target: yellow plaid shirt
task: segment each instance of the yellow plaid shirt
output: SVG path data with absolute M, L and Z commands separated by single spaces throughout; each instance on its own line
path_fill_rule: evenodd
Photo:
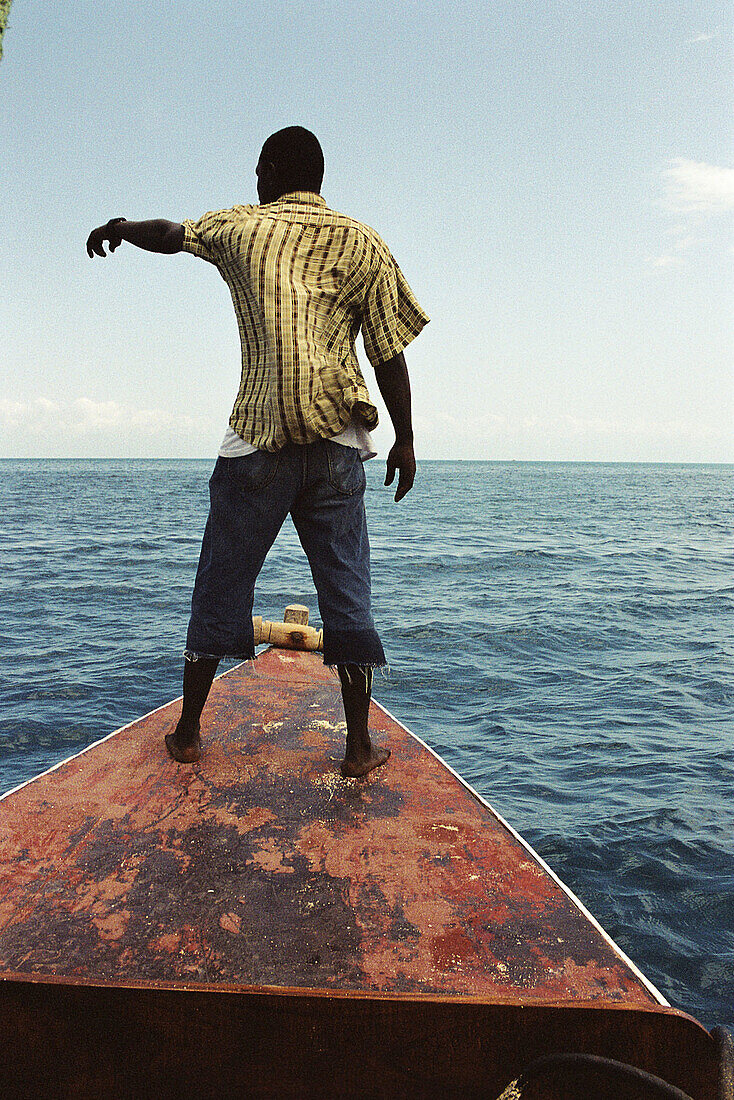
M 215 264 L 230 289 L 238 323 L 242 350 L 241 384 L 229 423 L 238 436 L 261 450 L 276 451 L 289 442 L 302 444 L 339 434 L 353 418 L 370 430 L 379 422 L 357 361 L 355 339 L 361 327 L 367 356 L 374 366 L 400 353 L 429 321 L 384 242 L 373 229 L 328 208 L 323 198 L 312 192 L 292 192 L 267 205 L 238 205 L 227 210 L 205 213 L 198 221 L 184 220 L 184 250 Z

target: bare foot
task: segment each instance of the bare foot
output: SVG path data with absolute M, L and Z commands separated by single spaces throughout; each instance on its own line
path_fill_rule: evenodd
M 178 729 L 172 734 L 166 734 L 165 739 L 166 747 L 171 757 L 178 762 L 187 763 L 192 763 L 196 762 L 200 759 L 202 746 L 201 739 L 198 733 L 193 741 L 182 742 L 178 734 Z
M 371 771 L 385 764 L 391 755 L 390 750 L 385 748 L 373 748 L 369 756 L 350 759 L 345 758 L 341 765 L 340 770 L 343 777 L 348 778 L 362 777 Z

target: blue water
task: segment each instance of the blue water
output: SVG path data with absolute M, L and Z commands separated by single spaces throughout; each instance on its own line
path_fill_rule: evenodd
M 367 467 L 376 617 L 390 661 L 390 674 L 375 681 L 375 695 L 473 784 L 537 849 L 669 1000 L 707 1024 L 734 1025 L 734 584 L 732 466 L 422 462 L 414 491 L 398 506 L 381 483 L 383 464 L 372 461 Z M 12 461 L 0 461 L 0 791 L 8 789 L 180 693 L 181 658 L 191 590 L 207 508 L 208 461 Z M 278 619 L 289 601 L 317 607 L 310 575 L 292 527 L 286 526 L 266 563 L 257 588 L 257 613 Z

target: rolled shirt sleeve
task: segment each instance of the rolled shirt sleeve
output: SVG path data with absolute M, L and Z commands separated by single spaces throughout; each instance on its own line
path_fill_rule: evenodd
M 220 245 L 222 232 L 231 219 L 232 210 L 209 211 L 197 220 L 186 219 L 182 223 L 184 230 L 183 250 L 216 265 L 220 257 Z
M 366 355 L 373 366 L 389 360 L 404 350 L 428 322 L 429 318 L 419 304 L 394 258 L 390 254 L 389 258 L 383 261 L 365 300 L 362 317 L 362 332 Z

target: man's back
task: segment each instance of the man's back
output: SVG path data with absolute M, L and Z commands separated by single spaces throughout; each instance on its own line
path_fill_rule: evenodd
M 329 208 L 319 194 L 299 190 L 264 205 L 244 205 L 206 214 L 197 221 L 184 221 L 183 249 L 216 265 L 229 287 L 237 316 L 242 348 L 242 377 L 230 424 L 239 437 L 261 449 L 276 450 L 288 442 L 303 443 L 338 434 L 356 417 L 369 430 L 377 425 L 377 410 L 370 400 L 353 344 L 361 326 L 367 355 L 373 364 L 388 360 L 418 333 L 427 320 L 385 243 L 373 229 Z

